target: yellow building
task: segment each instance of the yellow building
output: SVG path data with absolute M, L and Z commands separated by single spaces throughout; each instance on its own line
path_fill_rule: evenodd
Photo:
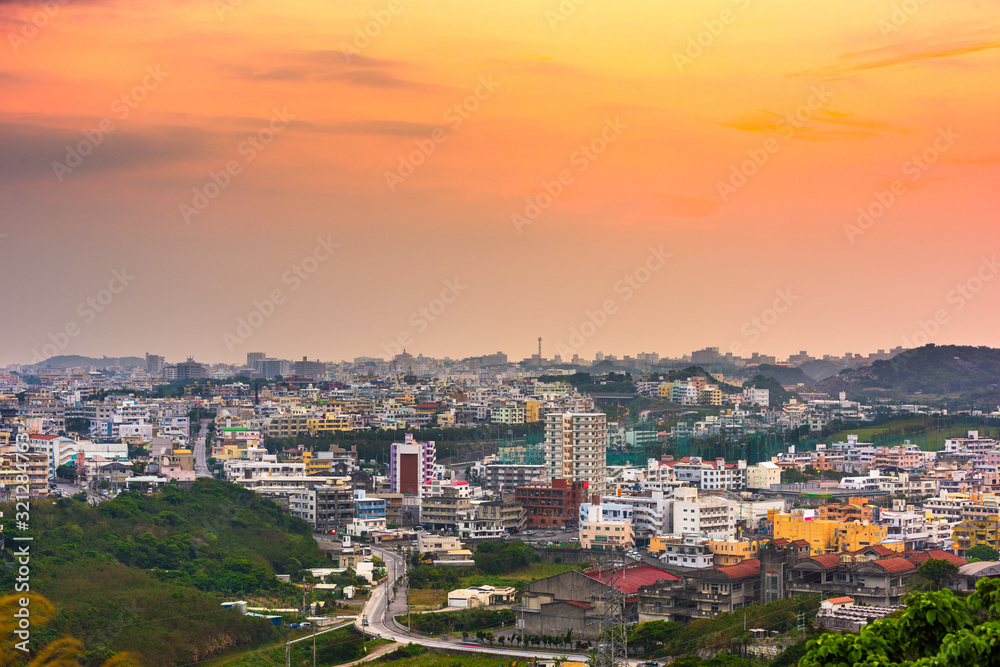
M 349 418 L 345 415 L 339 415 L 331 412 L 327 412 L 322 419 L 316 418 L 308 419 L 306 423 L 307 429 L 311 435 L 315 435 L 319 433 L 343 431 L 348 431 L 352 430 Z
M 964 554 L 967 550 L 977 546 L 983 545 L 995 548 L 1000 548 L 1000 519 L 994 517 L 985 519 L 964 521 L 953 528 L 953 541 L 960 554 Z
M 701 391 L 701 403 L 704 405 L 721 406 L 723 402 L 723 392 L 718 387 L 710 386 Z
M 774 539 L 786 539 L 790 541 L 803 540 L 809 542 L 812 556 L 845 551 L 856 551 L 880 543 L 887 538 L 887 527 L 859 521 L 844 522 L 840 521 L 814 519 L 808 520 L 801 514 L 796 513 L 792 514 L 774 513 L 769 512 L 769 519 L 772 523 Z
M 669 382 L 664 384 L 659 385 L 658 390 L 658 398 L 664 398 L 669 399 L 671 395 L 671 390 L 674 382 Z
M 760 547 L 770 540 L 739 540 L 727 541 L 709 540 L 707 544 L 709 549 L 714 555 L 714 565 L 719 566 L 727 566 L 737 564 L 748 558 L 757 558 Z
M 540 421 L 540 414 L 542 405 L 542 401 L 528 400 L 524 400 L 525 414 L 525 423 L 532 423 Z

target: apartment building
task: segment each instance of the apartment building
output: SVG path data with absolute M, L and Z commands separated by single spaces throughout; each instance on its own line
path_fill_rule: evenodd
M 420 510 L 420 523 L 428 529 L 439 530 L 453 530 L 457 529 L 461 517 L 469 518 L 472 507 L 472 498 L 471 489 L 466 482 L 456 482 L 452 484 L 425 485 L 421 495 Z
M 586 508 L 581 506 L 582 517 L 580 522 L 579 535 L 581 548 L 599 550 L 628 550 L 635 546 L 630 510 L 626 512 L 624 507 L 610 513 L 615 514 L 621 514 L 621 518 L 608 518 L 609 514 L 607 506 L 586 504 Z
M 309 522 L 318 533 L 339 534 L 346 532 L 353 522 L 355 508 L 354 491 L 348 484 L 318 484 L 310 488 L 305 488 L 290 492 L 287 497 L 289 513 Z
M 781 483 L 781 468 L 776 464 L 769 461 L 746 467 L 746 489 L 757 489 L 770 490 L 772 485 Z
M 678 482 L 687 483 L 705 490 L 741 490 L 746 488 L 746 476 L 747 470 L 746 461 L 741 460 L 736 463 L 726 463 L 725 459 L 705 460 L 700 457 L 685 457 L 674 461 L 672 456 L 667 455 L 660 458 L 662 464 L 672 467 Z
M 990 438 L 980 438 L 978 430 L 969 430 L 965 438 L 949 438 L 945 440 L 945 446 L 944 453 L 954 455 L 971 455 L 982 456 L 997 448 L 997 440 Z
M 503 500 L 473 501 L 474 505 L 477 509 L 479 516 L 488 521 L 498 523 L 503 531 L 511 533 L 516 533 L 526 528 L 526 512 L 522 506 L 516 502 L 514 490 L 504 495 Z
M 587 481 L 576 481 L 570 482 L 564 479 L 554 479 L 547 485 L 526 485 L 515 490 L 515 499 L 525 510 L 527 528 L 562 528 L 577 523 L 580 504 L 589 500 L 591 496 Z
M 795 512 L 790 514 L 778 513 L 771 516 L 774 538 L 791 541 L 804 540 L 809 543 L 812 554 L 819 555 L 844 551 L 856 551 L 867 546 L 879 544 L 887 539 L 887 527 L 860 521 L 836 521 L 816 519 L 809 520 L 802 512 Z
M 673 507 L 673 532 L 684 534 L 703 534 L 713 538 L 730 539 L 735 538 L 736 528 L 736 513 L 730 500 L 712 496 L 699 496 L 697 490 L 689 487 L 678 487 L 675 492 Z
M 654 536 L 651 540 L 648 550 L 651 554 L 658 554 L 661 561 L 670 566 L 682 568 L 700 568 L 711 567 L 714 562 L 714 555 L 709 547 L 709 539 L 700 535 L 673 535 Z
M 305 413 L 285 413 L 264 420 L 263 429 L 264 434 L 272 438 L 285 438 L 302 436 L 309 433 L 308 425 L 309 415 Z
M 761 547 L 767 540 L 708 540 L 707 545 L 709 550 L 714 556 L 714 565 L 719 566 L 727 566 L 737 564 L 749 559 L 757 558 Z
M 423 485 L 434 478 L 436 473 L 436 449 L 433 441 L 418 443 L 411 434 L 406 434 L 404 443 L 392 443 L 390 450 L 389 472 L 390 492 L 416 496 L 421 496 Z
M 484 467 L 483 482 L 483 488 L 487 491 L 500 494 L 513 491 L 519 486 L 547 482 L 547 467 L 543 465 L 515 464 L 488 464 Z
M 604 494 L 606 474 L 607 422 L 605 413 L 582 412 L 578 413 L 568 412 L 562 413 L 554 412 L 546 415 L 544 445 L 546 466 L 550 480 L 565 480 L 571 482 L 587 482 L 590 494 Z

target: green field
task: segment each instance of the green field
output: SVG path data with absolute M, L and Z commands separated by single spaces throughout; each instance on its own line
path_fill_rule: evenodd
M 576 569 L 579 566 L 562 563 L 546 563 L 536 562 L 523 569 L 501 575 L 476 574 L 461 578 L 457 588 L 464 588 L 481 585 L 506 586 L 518 588 L 537 580 L 542 579 Z
M 985 436 L 988 431 L 992 437 L 996 437 L 996 427 L 990 429 L 963 418 L 910 417 L 891 420 L 878 425 L 843 430 L 832 435 L 825 440 L 830 443 L 846 441 L 849 434 L 857 435 L 860 442 L 871 442 L 878 446 L 893 446 L 903 444 L 907 439 L 912 444 L 919 445 L 924 451 L 938 451 L 944 448 L 944 439 L 965 436 L 968 430 L 978 430 L 981 436 Z

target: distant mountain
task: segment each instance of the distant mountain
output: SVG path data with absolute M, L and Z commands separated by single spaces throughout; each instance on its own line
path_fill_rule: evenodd
M 875 362 L 870 365 L 845 370 L 814 385 L 814 389 L 831 393 L 846 391 L 850 397 L 879 395 L 894 398 L 925 396 L 929 399 L 952 400 L 984 403 L 983 407 L 994 405 L 1000 398 L 1000 350 L 987 347 L 926 345 L 922 347 L 906 351 L 889 360 Z
M 37 369 L 46 368 L 68 368 L 90 366 L 102 368 L 144 366 L 146 362 L 144 358 L 138 357 L 109 357 L 95 358 L 77 355 L 62 355 L 49 358 L 29 367 Z

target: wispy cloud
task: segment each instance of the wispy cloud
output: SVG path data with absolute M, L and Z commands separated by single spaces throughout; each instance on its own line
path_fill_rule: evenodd
M 889 133 L 894 134 L 911 134 L 918 130 L 898 127 L 888 122 L 859 116 L 853 113 L 829 109 L 821 109 L 812 113 L 807 122 L 794 127 L 788 123 L 786 116 L 766 109 L 762 109 L 742 116 L 730 121 L 708 121 L 715 124 L 741 131 L 764 134 L 793 132 L 789 137 L 813 141 L 828 141 L 864 139 Z
M 340 51 L 318 50 L 313 51 L 297 51 L 279 54 L 270 54 L 264 61 L 280 63 L 270 67 L 254 67 L 243 65 L 227 65 L 224 70 L 230 77 L 253 81 L 294 82 L 338 82 L 352 86 L 388 89 L 421 89 L 435 87 L 424 83 L 405 78 L 398 72 L 409 67 L 406 63 L 353 54 L 349 63 Z
M 795 75 L 816 77 L 826 80 L 835 80 L 853 77 L 870 71 L 911 64 L 959 57 L 1000 48 L 1000 41 L 994 40 L 965 41 L 946 44 L 926 42 L 922 44 L 892 45 L 874 49 L 850 53 L 840 56 L 834 64 L 802 71 Z

